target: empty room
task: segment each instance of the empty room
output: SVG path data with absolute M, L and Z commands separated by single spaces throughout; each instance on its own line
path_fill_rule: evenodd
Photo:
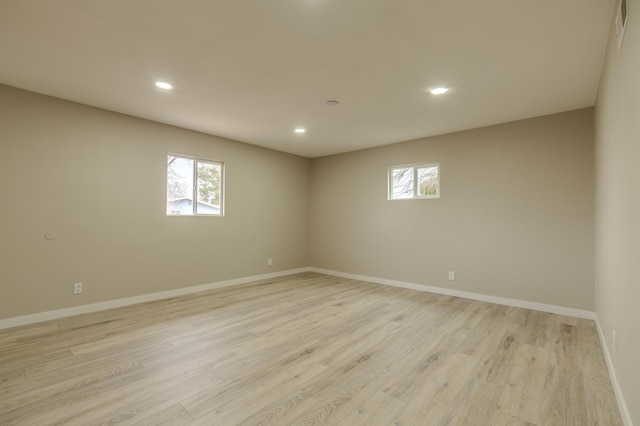
M 165 0 L 0 0 L 0 272 L 0 425 L 614 425 L 640 424 L 640 149 L 640 0 L 404 1 L 378 0 L 171 1 Z

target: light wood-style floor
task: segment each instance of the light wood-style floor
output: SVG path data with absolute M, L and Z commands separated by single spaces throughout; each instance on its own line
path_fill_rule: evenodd
M 106 424 L 179 425 L 622 425 L 593 321 L 585 320 L 309 273 L 282 278 L 0 331 L 0 425 L 101 425 Z

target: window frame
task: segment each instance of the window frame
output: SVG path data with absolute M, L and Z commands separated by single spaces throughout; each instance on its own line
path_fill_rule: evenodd
M 165 215 L 168 217 L 224 217 L 225 195 L 225 163 L 221 161 L 216 161 L 203 158 L 168 152 L 165 158 L 171 157 L 193 161 L 193 173 L 191 178 L 193 182 L 191 195 L 192 199 L 192 210 L 191 214 L 170 214 L 168 208 L 168 192 L 165 193 Z M 219 213 L 197 213 L 198 195 L 198 163 L 220 166 L 220 196 Z M 165 191 L 169 183 L 168 174 L 168 162 L 165 171 Z
M 439 162 L 428 162 L 423 163 L 414 163 L 410 164 L 389 166 L 387 170 L 387 181 L 388 185 L 387 198 L 390 201 L 425 199 L 433 199 L 440 198 L 441 193 L 440 190 L 441 170 Z M 413 179 L 412 190 L 412 197 L 393 198 L 393 171 L 399 169 L 406 169 L 408 168 L 412 168 Z M 419 195 L 418 192 L 419 185 L 418 170 L 422 168 L 430 168 L 433 167 L 437 167 L 436 194 L 430 195 Z

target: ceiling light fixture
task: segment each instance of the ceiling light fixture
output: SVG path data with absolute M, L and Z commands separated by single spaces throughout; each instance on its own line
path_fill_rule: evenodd
M 328 106 L 332 106 L 330 107 L 336 106 L 340 103 L 336 100 L 331 99 L 333 100 L 328 100 L 324 103 Z
M 301 134 L 306 132 L 306 129 L 302 128 L 295 128 L 295 133 L 297 133 Z
M 449 90 L 449 88 L 443 87 L 437 87 L 435 88 L 429 89 L 429 92 L 434 95 L 439 95 L 447 93 Z
M 155 86 L 162 89 L 167 90 L 169 90 L 173 88 L 173 86 L 169 83 L 162 81 L 157 81 L 156 83 L 155 81 Z

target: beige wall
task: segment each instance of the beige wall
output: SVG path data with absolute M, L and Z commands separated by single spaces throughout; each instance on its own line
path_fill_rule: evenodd
M 619 385 L 634 423 L 640 425 L 640 311 L 638 307 L 640 298 L 640 79 L 640 0 L 628 0 L 630 14 L 622 48 L 618 50 L 613 27 L 611 31 L 607 53 L 596 104 L 595 124 L 596 156 L 596 311 L 611 358 Z M 613 349 L 613 331 L 617 332 L 618 350 Z
M 109 112 L 0 85 L 0 178 L 2 189 L 0 263 L 0 319 L 196 285 L 308 266 L 307 246 L 308 190 L 309 160 L 302 158 Z M 165 217 L 166 154 L 172 152 L 226 162 L 226 217 Z M 84 282 L 84 294 L 72 296 L 73 282 Z M 45 241 L 45 232 L 57 232 L 57 240 Z M 274 267 L 266 267 L 267 256 L 274 259 Z
M 593 109 L 581 110 L 311 160 L 311 264 L 316 267 L 350 273 L 587 310 L 594 309 L 593 243 Z M 441 199 L 387 201 L 387 167 L 417 162 L 441 162 Z M 447 271 L 456 271 L 456 281 L 447 281 Z
M 0 174 L 4 188 L 0 220 L 2 224 L 0 319 L 307 266 L 588 310 L 593 310 L 592 109 L 587 109 L 311 160 L 129 117 L 0 85 Z M 222 218 L 164 216 L 166 153 L 173 152 L 226 162 L 226 216 Z M 433 200 L 386 201 L 386 168 L 390 165 L 440 161 L 442 176 L 442 198 Z M 70 294 L 73 282 L 84 282 L 85 292 L 78 297 Z M 57 232 L 57 240 L 45 241 L 45 232 Z M 446 280 L 449 269 L 456 272 L 456 282 Z M 266 267 L 266 257 L 274 258 L 274 267 Z

